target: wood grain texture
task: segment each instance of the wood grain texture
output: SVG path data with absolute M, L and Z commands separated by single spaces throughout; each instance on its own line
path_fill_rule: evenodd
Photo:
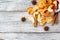
M 35 29 L 33 25 L 27 18 L 26 22 L 21 22 L 21 18 L 24 17 L 28 18 L 26 17 L 28 17 L 28 13 L 26 12 L 0 12 L 0 32 L 45 32 L 43 28 L 44 26 L 42 28 L 38 23 L 38 27 L 36 28 Z M 51 29 L 47 32 L 60 32 L 60 22 L 59 20 L 59 24 L 57 25 L 51 26 L 51 24 L 46 24 L 45 26 L 49 26 L 50 28 Z M 60 16 L 59 19 L 60 20 Z M 60 15 L 60 14 L 59 13 L 59 15 Z
M 31 0 L 17 0 L 19 1 L 15 0 L 0 0 L 0 11 L 26 11 L 26 7 L 27 8 L 31 6 L 33 6 L 31 2 Z
M 34 28 L 32 23 L 30 21 L 27 20 L 26 22 L 23 23 L 20 21 L 20 19 L 23 16 L 27 17 L 28 14 L 26 12 L 15 12 L 15 11 L 18 11 L 19 10 L 19 11 L 26 11 L 26 8 L 33 5 L 31 4 L 31 0 L 19 0 L 18 2 L 17 0 L 8 0 L 8 1 L 7 0 L 0 0 L 0 11 L 14 11 L 14 12 L 0 12 L 0 40 L 60 40 L 60 33 L 37 33 L 36 35 L 35 33 L 31 34 L 31 33 L 28 34 L 22 33 L 21 32 L 40 32 L 41 31 L 43 32 L 44 31 L 43 28 L 40 29 L 40 26 L 36 28 Z M 58 25 L 55 25 L 55 27 L 48 26 L 51 27 L 50 31 L 52 31 L 52 32 L 60 32 L 60 23 Z M 60 20 L 60 17 L 59 17 L 59 20 Z M 23 14 L 25 14 L 23 15 Z M 60 15 L 60 14 L 59 15 Z M 48 24 L 47 24 L 48 25 Z M 27 25 L 27 26 L 26 26 Z M 43 30 L 43 31 L 42 30 Z M 14 32 L 14 33 L 13 33 Z
M 51 33 L 39 34 L 24 34 L 18 33 L 20 34 L 16 33 L 0 33 L 0 39 L 7 40 L 60 40 L 60 33 Z

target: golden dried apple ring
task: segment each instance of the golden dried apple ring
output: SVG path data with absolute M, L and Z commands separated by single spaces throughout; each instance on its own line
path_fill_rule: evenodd
M 27 12 L 30 14 L 34 14 L 32 13 L 34 12 L 32 7 L 28 7 L 30 8 L 27 8 Z

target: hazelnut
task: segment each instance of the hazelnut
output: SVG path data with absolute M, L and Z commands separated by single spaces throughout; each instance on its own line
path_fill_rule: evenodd
M 46 25 L 44 28 L 45 31 L 48 31 L 49 29 L 48 25 L 47 27 Z
M 26 19 L 27 18 L 23 17 L 21 19 L 22 22 L 26 21 Z
M 36 3 L 36 0 L 32 0 L 32 4 L 35 5 L 36 5 L 37 1 Z

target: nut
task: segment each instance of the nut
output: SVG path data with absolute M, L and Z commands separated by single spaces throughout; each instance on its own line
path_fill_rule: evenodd
M 32 0 L 32 4 L 35 5 L 36 5 L 37 1 L 36 3 L 36 0 Z
M 48 25 L 47 27 L 46 25 L 44 28 L 45 31 L 48 31 L 49 29 Z
M 22 22 L 25 22 L 26 20 L 25 16 L 24 18 L 23 16 L 21 19 Z

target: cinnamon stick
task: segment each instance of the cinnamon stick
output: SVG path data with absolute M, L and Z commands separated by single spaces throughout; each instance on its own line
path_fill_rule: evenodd
M 54 19 L 52 23 L 52 25 L 57 24 L 58 24 L 58 12 L 54 14 Z M 56 4 L 55 9 L 58 9 L 59 3 L 57 0 L 57 6 Z M 53 1 L 54 1 L 55 0 L 53 0 Z
M 35 14 L 34 21 L 34 27 L 37 27 L 37 20 L 38 14 Z
M 53 23 L 52 21 L 52 25 L 57 24 L 58 24 L 58 13 L 59 12 L 55 13 Z
M 55 16 L 55 24 L 58 24 L 58 11 Z

